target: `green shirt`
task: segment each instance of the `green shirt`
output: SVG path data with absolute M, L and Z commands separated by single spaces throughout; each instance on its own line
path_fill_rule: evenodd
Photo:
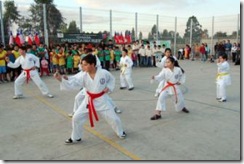
M 97 54 L 98 57 L 101 62 L 105 61 L 104 60 L 104 57 L 103 50 L 99 50 Z
M 73 58 L 70 54 L 70 56 L 67 56 L 67 60 L 66 67 L 69 68 L 73 68 Z
M 106 61 L 110 61 L 110 51 L 108 50 L 104 50 L 105 60 Z
M 123 53 L 119 50 L 115 50 L 114 53 L 116 62 L 119 62 L 122 54 Z

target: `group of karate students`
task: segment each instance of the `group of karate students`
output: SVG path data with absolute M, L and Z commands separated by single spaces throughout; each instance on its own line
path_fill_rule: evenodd
M 81 60 L 81 71 L 75 75 L 71 76 L 60 75 L 57 71 L 54 76 L 60 83 L 60 90 L 79 90 L 78 94 L 75 97 L 74 105 L 72 115 L 72 132 L 70 138 L 65 141 L 66 144 L 76 143 L 82 140 L 83 132 L 83 127 L 88 117 L 89 119 L 91 127 L 94 127 L 94 118 L 97 122 L 99 119 L 97 112 L 107 121 L 119 138 L 124 139 L 127 135 L 124 130 L 120 119 L 116 113 L 121 113 L 109 95 L 114 90 L 115 84 L 115 79 L 111 73 L 106 70 L 101 68 L 101 64 L 96 55 L 89 54 Z M 166 110 L 166 99 L 169 95 L 173 95 L 175 107 L 176 111 L 181 111 L 189 114 L 189 110 L 185 107 L 184 98 L 179 86 L 185 82 L 185 75 L 184 70 L 180 67 L 176 57 L 172 56 L 171 49 L 167 48 L 165 50 L 165 55 L 157 65 L 161 70 L 159 74 L 151 77 L 153 80 L 157 80 L 159 84 L 155 94 L 158 98 L 154 115 L 149 119 L 154 120 L 161 119 L 161 112 Z M 45 83 L 40 78 L 37 68 L 40 67 L 39 59 L 30 53 L 26 53 L 26 47 L 19 47 L 19 51 L 21 55 L 14 63 L 10 62 L 8 58 L 5 59 L 9 67 L 16 68 L 21 65 L 23 70 L 19 77 L 16 80 L 14 85 L 15 91 L 14 99 L 18 99 L 23 97 L 22 86 L 25 81 L 32 79 L 42 92 L 42 94 L 52 98 L 53 96 L 49 91 Z M 226 54 L 219 54 L 219 58 L 217 64 L 218 68 L 218 72 L 216 81 L 217 85 L 217 100 L 221 102 L 226 102 L 226 86 L 231 85 L 231 79 L 229 73 L 230 68 L 228 63 Z M 124 89 L 128 88 L 129 91 L 133 90 L 134 86 L 132 80 L 132 69 L 133 61 L 127 56 L 128 51 L 123 48 L 120 64 L 120 89 Z

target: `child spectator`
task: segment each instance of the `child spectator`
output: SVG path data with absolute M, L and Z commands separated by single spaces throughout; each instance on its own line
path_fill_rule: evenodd
M 7 73 L 6 75 L 8 80 L 10 81 L 14 81 L 15 77 L 15 69 L 11 68 L 7 66 L 7 71 L 6 69 Z M 9 46 L 6 50 L 7 52 L 6 56 L 8 57 L 10 61 L 14 63 L 15 61 L 15 56 L 12 52 L 12 50 Z
M 65 66 L 66 63 L 65 60 L 64 48 L 62 46 L 59 50 L 59 53 L 57 54 L 58 58 L 58 62 L 59 70 L 61 74 L 65 74 L 66 73 Z
M 43 56 L 41 60 L 41 72 L 40 77 L 42 77 L 44 72 L 45 72 L 48 77 L 49 75 L 49 73 L 48 62 L 44 56 Z
M 0 83 L 6 82 L 5 80 L 6 76 L 5 78 L 6 70 L 6 64 L 5 60 L 7 52 L 5 51 L 3 46 L 1 44 L 0 49 Z
M 68 73 L 69 74 L 73 73 L 73 60 L 72 51 L 68 50 L 66 58 L 67 63 L 66 61 L 67 74 Z

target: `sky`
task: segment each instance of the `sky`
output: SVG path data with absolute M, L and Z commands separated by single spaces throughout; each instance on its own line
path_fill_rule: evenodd
M 220 31 L 226 31 L 230 33 L 238 28 L 234 27 L 237 26 L 238 14 L 240 14 L 240 0 L 165 0 L 53 0 L 54 3 L 61 12 L 68 25 L 70 21 L 75 20 L 79 28 L 80 26 L 79 7 L 82 7 L 83 18 L 82 19 L 83 23 L 82 27 L 83 31 L 90 32 L 97 32 L 101 29 L 109 31 L 109 10 L 112 10 L 113 22 L 113 34 L 115 30 L 122 31 L 131 30 L 131 27 L 135 26 L 135 13 L 138 12 L 138 30 L 147 35 L 148 33 L 156 22 L 156 15 L 159 15 L 159 28 L 162 29 L 174 30 L 175 22 L 175 17 L 177 17 L 177 30 L 182 36 L 186 27 L 186 23 L 189 17 L 196 16 L 201 25 L 211 33 L 212 27 L 212 18 L 215 17 L 215 27 Z M 30 4 L 34 4 L 34 0 L 14 0 L 15 3 L 20 11 L 24 15 L 28 15 L 27 11 Z
M 216 0 L 54 0 L 54 4 L 58 6 L 67 7 L 77 7 L 97 9 L 113 10 L 129 12 L 134 12 L 152 14 L 157 14 L 169 16 L 176 16 L 189 17 L 193 15 L 200 17 L 220 16 L 223 15 L 234 15 L 240 13 L 240 0 L 220 0 L 222 1 Z M 20 3 L 33 3 L 33 0 L 14 0 L 16 4 Z

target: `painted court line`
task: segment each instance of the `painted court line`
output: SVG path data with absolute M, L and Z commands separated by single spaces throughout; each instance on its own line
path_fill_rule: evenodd
M 84 126 L 86 127 L 84 127 L 87 131 L 91 133 L 97 137 L 101 139 L 112 146 L 113 147 L 121 152 L 133 160 L 141 160 L 138 156 L 130 152 L 124 148 L 123 147 L 112 140 L 104 136 L 98 132 L 86 125 Z M 72 119 L 69 117 L 68 116 L 66 112 L 65 112 L 61 109 L 55 105 L 49 102 L 43 98 L 39 96 L 32 96 L 34 97 L 41 102 L 48 106 L 52 109 L 66 118 L 70 120 Z

